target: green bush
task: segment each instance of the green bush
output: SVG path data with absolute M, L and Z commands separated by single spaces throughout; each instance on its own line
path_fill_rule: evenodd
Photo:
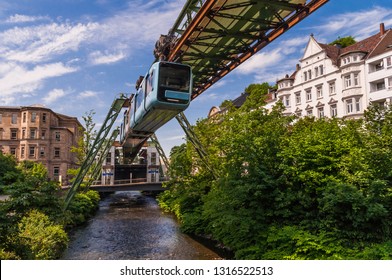
M 20 257 L 15 254 L 17 253 L 7 251 L 3 250 L 5 249 L 0 249 L 0 260 L 20 260 Z
M 90 217 L 94 214 L 99 205 L 100 198 L 98 192 L 91 190 L 86 191 L 88 192 L 82 192 L 75 195 L 68 208 L 67 213 L 67 224 L 74 225 L 78 225 L 84 223 Z
M 21 250 L 18 254 L 24 259 L 30 259 L 49 260 L 58 258 L 68 245 L 68 237 L 61 225 L 57 225 L 50 221 L 49 217 L 42 213 L 36 210 L 31 210 L 18 224 L 19 231 L 17 238 Z

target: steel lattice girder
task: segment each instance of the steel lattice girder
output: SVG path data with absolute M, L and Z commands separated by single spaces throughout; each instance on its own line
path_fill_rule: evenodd
M 216 1 L 208 0 L 201 1 L 189 0 L 184 7 L 172 30 L 177 37 L 177 41 L 168 58 L 169 61 L 179 61 L 189 64 L 192 68 L 194 76 L 194 91 L 192 97 L 194 99 L 213 84 L 226 75 L 258 51 L 327 2 L 329 0 L 220 0 Z

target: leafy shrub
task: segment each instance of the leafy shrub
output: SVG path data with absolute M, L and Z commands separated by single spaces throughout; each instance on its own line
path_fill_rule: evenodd
M 17 256 L 16 253 L 12 252 L 5 251 L 4 249 L 0 249 L 0 260 L 18 260 L 21 258 Z
M 59 257 L 68 244 L 68 237 L 61 225 L 57 225 L 50 221 L 49 217 L 42 213 L 36 210 L 32 210 L 19 222 L 18 226 L 19 230 L 17 239 L 18 239 L 21 250 L 18 254 L 24 259 L 37 259 L 44 260 L 55 259 Z
M 70 204 L 67 213 L 68 220 L 67 224 L 76 225 L 84 223 L 87 219 L 93 215 L 99 204 L 100 198 L 98 192 L 91 190 L 76 194 Z

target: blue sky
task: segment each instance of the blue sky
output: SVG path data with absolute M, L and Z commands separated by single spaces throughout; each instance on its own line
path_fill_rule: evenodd
M 145 73 L 154 59 L 153 50 L 156 41 L 161 34 L 167 34 L 186 0 L 156 0 L 148 1 L 136 0 L 132 1 L 118 0 L 16 0 L 10 1 L 0 0 L 0 106 L 22 106 L 36 104 L 42 104 L 59 113 L 77 117 L 82 122 L 82 116 L 91 110 L 96 112 L 94 119 L 98 126 L 104 119 L 114 99 L 121 93 L 133 93 L 136 79 Z M 250 83 L 268 82 L 272 84 L 287 73 L 291 74 L 302 55 L 310 34 L 314 34 L 315 39 L 322 43 L 329 43 L 338 37 L 351 35 L 358 41 L 378 32 L 380 23 L 384 22 L 386 29 L 392 28 L 392 4 L 390 0 L 330 0 L 328 3 L 265 48 L 194 100 L 185 113 L 192 124 L 198 119 L 206 117 L 211 107 L 220 104 L 223 100 L 236 98 Z M 172 146 L 183 142 L 184 133 L 175 119 L 157 131 L 157 137 L 168 154 Z

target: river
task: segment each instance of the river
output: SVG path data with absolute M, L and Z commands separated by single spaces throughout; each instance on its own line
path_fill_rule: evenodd
M 94 217 L 89 220 L 85 225 L 74 230 L 70 234 L 70 241 L 68 249 L 64 253 L 62 259 L 69 260 L 75 259 L 80 260 L 144 260 L 148 259 L 155 260 L 199 260 L 222 259 L 219 255 L 188 236 L 180 232 L 178 223 L 173 215 L 163 213 L 153 197 L 143 195 L 139 192 L 131 191 L 127 192 L 117 192 L 101 200 L 99 209 Z

